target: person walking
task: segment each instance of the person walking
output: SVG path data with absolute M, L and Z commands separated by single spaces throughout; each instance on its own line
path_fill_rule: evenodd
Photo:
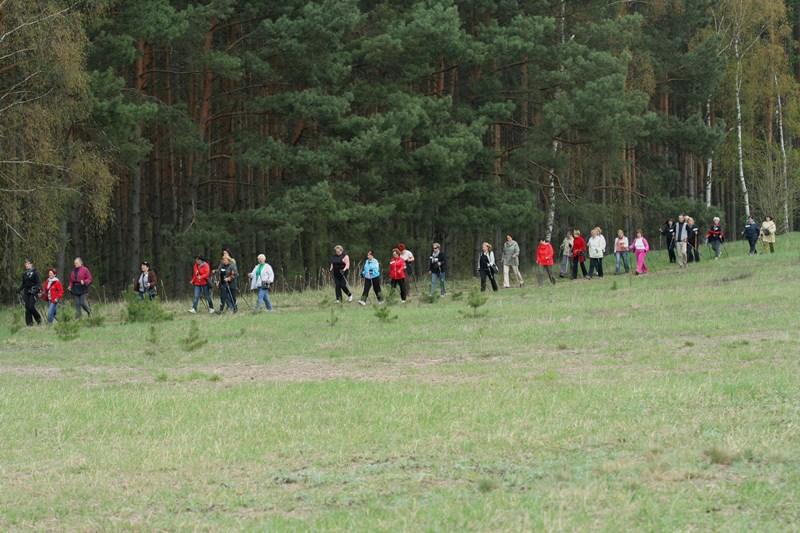
M 75 257 L 73 264 L 74 267 L 70 275 L 68 289 L 73 296 L 76 313 L 76 319 L 80 320 L 82 316 L 82 309 L 89 316 L 91 316 L 91 310 L 88 304 L 88 293 L 93 280 L 90 270 L 84 264 L 80 257 Z
M 520 248 L 517 242 L 513 239 L 512 235 L 508 234 L 504 243 L 502 256 L 503 266 L 503 288 L 510 288 L 510 273 L 513 272 L 520 287 L 524 286 L 524 281 L 519 269 L 519 262 Z
M 539 287 L 543 286 L 545 273 L 552 285 L 555 285 L 556 281 L 552 271 L 552 267 L 554 264 L 554 251 L 551 243 L 544 238 L 540 238 L 536 252 L 537 276 L 537 282 Z
M 636 275 L 640 275 L 648 273 L 648 269 L 646 263 L 646 257 L 649 252 L 650 248 L 648 241 L 644 236 L 642 230 L 638 229 L 636 233 L 636 237 L 633 244 L 633 249 L 636 259 Z
M 330 267 L 335 287 L 336 302 L 341 303 L 343 293 L 347 296 L 348 302 L 352 302 L 353 298 L 352 294 L 348 287 L 347 281 L 347 277 L 350 267 L 350 260 L 348 255 L 344 251 L 344 247 L 337 244 L 334 248 L 334 254 L 330 260 Z
M 629 240 L 625 235 L 623 230 L 619 229 L 614 242 L 615 258 L 615 274 L 619 275 L 623 266 L 626 274 L 630 271 L 628 258 L 629 250 Z
M 600 227 L 596 227 L 590 231 L 591 235 L 588 242 L 588 248 L 590 260 L 590 264 L 588 278 L 591 279 L 596 271 L 599 278 L 603 278 L 603 259 L 607 245 L 606 238 L 602 235 L 602 231 Z
M 230 309 L 234 314 L 238 312 L 237 298 L 238 276 L 238 269 L 236 264 L 230 255 L 223 254 L 220 265 L 217 270 L 219 274 L 219 286 L 221 303 L 220 304 L 220 313 L 224 313 L 226 308 Z
M 688 259 L 688 249 L 689 231 L 687 222 L 684 214 L 679 214 L 678 221 L 675 225 L 675 230 L 674 245 L 678 267 L 682 269 L 687 267 Z
M 695 224 L 695 220 L 690 216 L 686 217 L 688 236 L 687 255 L 689 263 L 695 262 L 700 263 L 700 246 L 701 242 L 700 233 L 700 228 Z
M 157 279 L 156 275 L 152 270 L 149 263 L 147 261 L 143 261 L 140 266 L 140 273 L 134 281 L 134 291 L 142 301 L 146 295 L 150 301 L 154 300 L 157 295 Z
M 765 252 L 768 247 L 771 254 L 775 252 L 776 234 L 777 228 L 772 216 L 765 216 L 765 218 L 761 225 L 761 239 Z
M 265 254 L 259 254 L 257 257 L 257 263 L 253 269 L 248 275 L 250 282 L 250 290 L 257 291 L 257 299 L 254 311 L 258 312 L 263 302 L 266 312 L 272 311 L 273 307 L 271 302 L 270 295 L 271 286 L 274 282 L 275 277 L 273 268 L 267 263 Z
M 446 295 L 446 280 L 447 258 L 445 254 L 441 249 L 441 244 L 434 242 L 432 245 L 432 253 L 429 259 L 429 270 L 431 274 L 431 296 L 434 296 L 438 287 L 440 291 L 440 296 L 443 297 Z
M 25 322 L 28 327 L 34 326 L 34 320 L 37 325 L 41 325 L 42 320 L 41 316 L 36 307 L 37 302 L 42 284 L 38 271 L 35 268 L 31 259 L 24 260 L 24 271 L 22 275 L 21 284 L 18 292 L 22 293 L 25 311 Z
M 214 306 L 211 294 L 211 285 L 210 285 L 211 271 L 210 266 L 203 256 L 197 255 L 193 267 L 193 272 L 190 284 L 193 288 L 194 292 L 192 306 L 188 312 L 196 314 L 199 301 L 203 297 L 207 303 L 209 315 L 214 313 Z
M 578 268 L 579 266 L 585 279 L 587 276 L 587 271 L 585 266 L 586 246 L 586 241 L 582 236 L 580 230 L 575 229 L 573 233 L 574 237 L 573 241 L 572 258 L 572 278 L 573 280 L 577 279 Z
M 406 269 L 407 279 L 414 277 L 415 280 L 415 259 L 414 255 L 411 250 L 408 249 L 404 243 L 399 243 L 397 247 L 400 252 L 400 257 L 405 261 Z
M 757 255 L 757 245 L 761 228 L 759 224 L 755 222 L 754 217 L 749 216 L 742 232 L 742 234 L 749 243 L 749 255 Z
M 364 283 L 362 295 L 359 301 L 360 305 L 365 306 L 371 289 L 373 290 L 378 302 L 382 302 L 380 278 L 380 263 L 375 259 L 373 251 L 369 250 L 361 273 Z M 408 268 L 405 264 L 405 271 L 408 276 Z M 402 257 L 402 250 L 400 254 Z M 399 250 L 399 245 L 397 249 Z
M 573 243 L 574 239 L 572 230 L 568 230 L 560 246 L 560 266 L 559 277 L 564 278 L 569 275 L 572 258 Z
M 485 241 L 482 245 L 482 252 L 479 258 L 478 270 L 480 275 L 481 288 L 481 292 L 486 291 L 486 283 L 487 277 L 490 281 L 493 291 L 498 291 L 498 286 L 495 277 L 498 270 L 497 266 L 495 262 L 495 257 L 490 244 Z
M 392 258 L 390 261 L 390 270 L 389 268 L 390 284 L 392 289 L 399 289 L 401 301 L 401 303 L 405 303 L 407 296 L 406 275 L 407 277 L 405 261 L 402 258 L 400 249 L 395 247 L 392 251 Z
M 721 254 L 721 248 L 724 241 L 724 234 L 719 217 L 714 217 L 711 225 L 706 235 L 707 242 L 711 247 L 714 253 L 714 259 L 718 260 Z
M 675 250 L 675 221 L 671 218 L 666 221 L 661 230 L 661 235 L 664 236 L 668 253 L 669 263 L 677 263 L 677 258 Z
M 47 319 L 48 323 L 51 324 L 56 320 L 58 305 L 63 300 L 64 291 L 63 286 L 57 276 L 57 272 L 54 268 L 50 268 L 47 273 L 49 277 L 45 281 L 42 287 L 44 298 L 48 304 Z

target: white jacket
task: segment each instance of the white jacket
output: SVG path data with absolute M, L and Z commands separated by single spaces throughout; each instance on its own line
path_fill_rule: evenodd
M 274 273 L 272 267 L 267 263 L 265 263 L 261 271 L 261 276 L 257 276 L 258 265 L 256 265 L 250 275 L 250 290 L 257 290 L 266 284 L 272 284 L 274 281 Z
M 597 235 L 589 238 L 588 243 L 589 258 L 603 258 L 604 256 L 607 244 L 604 235 Z

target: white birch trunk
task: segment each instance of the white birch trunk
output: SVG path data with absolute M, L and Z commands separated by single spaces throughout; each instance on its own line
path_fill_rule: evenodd
M 550 169 L 548 183 L 548 208 L 546 220 L 546 233 L 545 237 L 549 242 L 551 239 L 554 225 L 556 205 L 555 161 L 557 157 L 560 148 L 560 144 L 558 140 L 553 140 L 553 158 L 554 164 Z M 561 10 L 560 35 L 562 48 L 566 41 L 565 23 L 566 11 L 566 0 L 561 0 Z M 563 70 L 563 64 L 559 67 Z
M 782 100 L 778 83 L 777 73 L 773 75 L 777 94 L 777 108 L 779 131 L 779 136 L 782 159 L 782 174 L 784 193 L 783 205 L 784 231 L 790 231 L 790 212 L 789 199 L 790 195 L 788 179 L 788 169 L 787 156 L 784 136 L 783 117 Z
M 742 121 L 741 100 L 742 72 L 742 59 L 739 48 L 739 41 L 738 36 L 734 39 L 734 50 L 737 63 L 736 70 L 735 89 L 737 120 L 738 152 L 738 171 L 743 197 L 743 204 L 746 217 L 750 217 L 750 208 L 749 195 L 744 172 L 743 155 Z
M 712 175 L 714 151 L 712 150 L 707 159 L 706 169 L 705 192 L 705 199 L 706 207 L 711 207 L 712 197 Z M 707 127 L 711 128 L 711 98 L 709 97 L 706 103 L 706 121 Z

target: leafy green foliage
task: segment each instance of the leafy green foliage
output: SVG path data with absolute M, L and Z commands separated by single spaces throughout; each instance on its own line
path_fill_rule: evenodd
M 480 291 L 477 287 L 473 287 L 468 294 L 466 302 L 469 311 L 462 311 L 462 316 L 475 319 L 484 317 L 487 315 L 487 311 L 481 309 L 488 301 L 488 296 L 484 293 Z
M 77 339 L 79 336 L 81 323 L 65 313 L 60 316 L 55 325 L 54 329 L 58 338 L 63 341 L 71 341 Z
M 175 315 L 164 309 L 157 300 L 151 300 L 147 298 L 141 299 L 135 294 L 131 292 L 125 294 L 125 302 L 124 321 L 127 323 L 152 323 L 172 320 Z
M 196 320 L 192 320 L 186 337 L 182 338 L 180 342 L 182 349 L 187 352 L 192 352 L 204 346 L 208 343 L 208 339 L 202 335 Z

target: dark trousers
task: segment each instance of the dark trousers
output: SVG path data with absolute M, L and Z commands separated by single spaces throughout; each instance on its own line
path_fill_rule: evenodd
M 371 288 L 374 292 L 378 301 L 382 301 L 381 290 L 380 278 L 374 278 L 370 279 L 364 278 L 364 286 L 361 298 L 361 300 L 366 302 L 369 294 Z
M 676 263 L 677 260 L 676 255 L 674 241 L 668 240 L 667 243 L 667 248 L 669 260 L 670 263 Z
M 342 297 L 342 293 L 346 294 L 349 298 L 352 295 L 347 285 L 347 281 L 345 275 L 341 273 L 334 272 L 333 277 L 334 282 L 335 286 L 335 293 L 337 301 L 341 301 Z
M 757 250 L 756 245 L 757 247 L 758 238 L 756 237 L 757 238 L 748 239 L 749 247 L 750 247 L 749 254 L 751 255 L 755 255 L 757 254 Z
M 593 276 L 596 270 L 598 277 L 603 278 L 603 269 L 602 258 L 590 258 L 590 265 L 588 274 L 589 278 Z
M 229 285 L 224 283 L 220 285 L 220 297 L 221 301 L 220 306 L 220 312 L 224 312 L 227 307 L 235 314 L 238 310 L 236 299 L 236 294 L 237 290 Z
M 540 287 L 543 285 L 545 274 L 547 275 L 551 283 L 554 284 L 556 283 L 555 277 L 553 276 L 552 269 L 551 265 L 539 265 L 537 269 L 537 282 Z
M 699 247 L 696 247 L 689 243 L 687 245 L 687 262 L 689 263 L 696 262 L 700 262 L 700 256 Z
M 87 300 L 88 294 L 84 293 L 82 294 L 74 294 L 74 304 L 76 312 L 76 319 L 81 319 L 81 310 L 86 311 L 87 315 L 91 316 L 91 311 Z
M 42 321 L 41 316 L 36 308 L 37 295 L 28 293 L 24 294 L 25 316 L 25 321 L 27 326 L 32 326 L 34 321 L 40 325 Z
M 400 294 L 401 301 L 405 301 L 407 296 L 406 279 L 391 279 L 391 289 L 399 288 Z
M 573 257 L 572 262 L 572 279 L 577 279 L 578 267 L 580 264 L 580 268 L 584 277 L 588 276 L 584 261 L 580 261 L 580 257 Z
M 486 282 L 487 278 L 490 280 L 493 291 L 498 291 L 498 286 L 495 277 L 494 273 L 488 270 L 480 269 L 481 290 L 483 293 L 486 289 Z

